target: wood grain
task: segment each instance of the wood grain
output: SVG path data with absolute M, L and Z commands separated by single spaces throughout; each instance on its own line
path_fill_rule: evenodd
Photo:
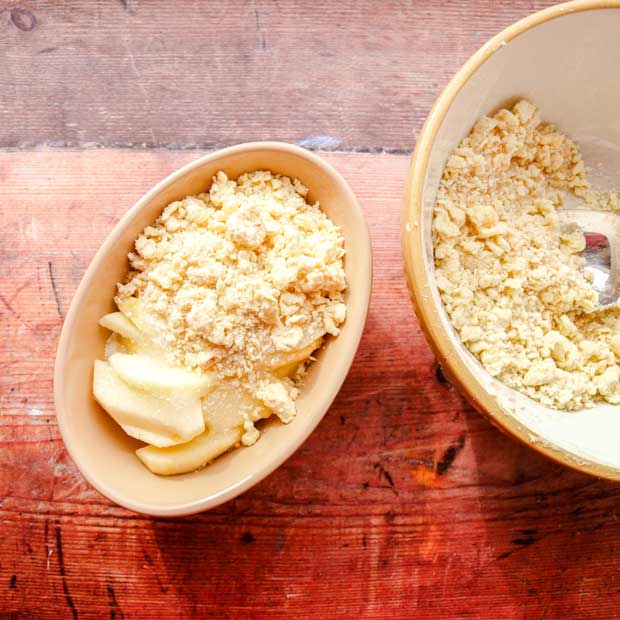
M 0 147 L 29 147 L 42 144 L 61 146 L 130 146 L 204 148 L 257 139 L 278 139 L 326 149 L 409 151 L 435 98 L 461 64 L 492 35 L 531 12 L 555 3 L 551 0 L 372 1 L 334 2 L 327 0 L 257 0 L 246 2 L 185 0 L 181 2 L 124 0 L 71 1 L 1 0 L 0 9 Z
M 154 182 L 195 155 L 190 153 L 108 150 L 0 153 L 0 213 L 3 235 L 0 250 L 1 337 L 0 343 L 0 618 L 289 618 L 543 619 L 561 618 L 601 620 L 620 617 L 620 486 L 592 479 L 557 466 L 503 436 L 469 408 L 438 371 L 411 310 L 404 283 L 398 243 L 400 199 L 408 158 L 402 156 L 334 153 L 324 154 L 350 181 L 369 220 L 374 250 L 374 290 L 366 333 L 348 379 L 329 413 L 302 448 L 271 476 L 249 492 L 220 508 L 191 518 L 166 520 L 141 517 L 108 503 L 85 482 L 64 451 L 55 422 L 52 398 L 53 355 L 63 316 L 86 265 L 114 222 Z

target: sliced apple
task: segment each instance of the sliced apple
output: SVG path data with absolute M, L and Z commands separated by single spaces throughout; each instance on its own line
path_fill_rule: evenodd
M 178 391 L 187 394 L 205 395 L 215 384 L 215 379 L 212 373 L 205 374 L 174 367 L 156 358 L 142 354 L 127 354 L 120 352 L 110 355 L 108 360 L 110 364 L 122 380 L 133 387 L 160 395 L 165 395 Z
M 153 313 L 148 311 L 141 299 L 132 297 L 126 298 L 117 298 L 117 305 L 122 314 L 132 322 L 137 328 L 141 332 L 157 343 L 161 338 L 161 335 L 167 333 L 168 328 L 164 320 L 160 317 Z
M 133 388 L 123 381 L 109 363 L 97 360 L 94 365 L 94 376 L 93 389 L 95 397 L 100 404 L 130 436 L 160 447 L 164 447 L 186 442 L 203 432 L 205 427 L 199 396 L 195 394 L 178 395 L 168 398 L 145 393 Z
M 245 412 L 252 421 L 271 415 L 271 411 L 252 398 L 247 391 L 231 383 L 221 383 L 203 399 L 203 408 L 205 420 L 208 429 L 201 435 L 186 443 L 166 448 L 158 448 L 154 446 L 146 446 L 135 451 L 139 459 L 154 473 L 162 475 L 172 475 L 194 471 L 231 449 L 240 442 L 244 430 Z
M 155 347 L 149 338 L 144 334 L 121 312 L 114 312 L 103 316 L 99 321 L 99 324 L 112 332 L 107 344 L 110 345 L 115 338 L 120 346 L 111 346 L 106 348 L 106 359 L 113 353 L 117 351 L 127 353 L 135 352 L 139 349 L 145 351 L 151 351 L 156 354 L 161 354 L 159 348 Z
M 144 339 L 144 337 L 133 323 L 121 312 L 114 312 L 105 315 L 99 320 L 99 324 L 105 328 L 137 343 Z
M 121 427 L 126 434 L 152 446 L 164 446 L 157 449 L 164 449 L 168 447 L 173 447 L 177 445 L 183 445 L 187 441 L 180 442 L 177 440 L 172 441 L 158 432 L 153 432 L 140 427 L 134 426 L 127 424 L 120 424 Z
M 128 353 L 133 349 L 132 342 L 116 333 L 112 333 L 106 342 L 104 350 L 104 355 L 106 359 L 116 353 Z
M 281 378 L 290 377 L 293 375 L 300 365 L 301 361 L 296 361 L 287 365 L 281 366 L 272 370 L 273 374 L 277 377 Z
M 214 431 L 226 431 L 232 428 L 242 428 L 247 418 L 254 421 L 271 416 L 271 411 L 250 395 L 247 391 L 231 382 L 219 385 L 202 400 L 203 411 L 206 425 Z
M 280 376 L 285 376 L 290 373 L 296 368 L 298 364 L 307 359 L 314 351 L 320 347 L 323 341 L 322 336 L 309 344 L 296 350 L 276 353 L 267 361 L 267 368 L 277 371 Z
M 242 428 L 231 428 L 227 430 L 209 430 L 190 441 L 186 443 L 166 448 L 160 448 L 150 445 L 137 450 L 136 455 L 153 473 L 161 475 L 172 475 L 190 472 L 200 468 L 238 444 L 242 434 Z

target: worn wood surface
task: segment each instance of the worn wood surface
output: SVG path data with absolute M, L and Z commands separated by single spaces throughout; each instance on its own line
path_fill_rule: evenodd
M 398 219 L 408 153 L 434 99 L 456 69 L 486 39 L 516 19 L 551 3 L 544 0 L 447 2 L 211 1 L 0 1 L 0 566 L 0 619 L 157 618 L 361 618 L 620 619 L 620 487 L 568 471 L 507 439 L 469 408 L 438 371 L 411 310 L 401 269 Z M 52 394 L 53 357 L 63 317 L 87 264 L 115 220 L 154 182 L 207 147 L 261 138 L 295 140 L 311 148 L 350 151 L 323 154 L 349 179 L 369 219 L 374 250 L 374 292 L 365 336 L 349 377 L 331 410 L 303 447 L 277 471 L 245 495 L 213 511 L 185 519 L 163 520 L 138 516 L 113 505 L 88 486 L 65 453 L 55 421 Z
M 96 150 L 0 153 L 0 214 L 3 232 L 0 253 L 1 334 L 0 346 L 0 618 L 296 618 L 371 618 L 608 619 L 620 617 L 620 486 L 592 479 L 557 466 L 502 435 L 471 409 L 440 374 L 413 315 L 404 284 L 398 245 L 400 199 L 408 157 L 351 153 L 324 154 L 349 180 L 368 218 L 374 247 L 374 289 L 367 329 L 349 377 L 329 413 L 301 449 L 271 476 L 243 496 L 210 512 L 184 519 L 164 520 L 137 516 L 106 501 L 83 480 L 64 450 L 55 421 L 52 394 L 53 355 L 63 316 L 85 267 L 115 220 L 154 182 L 196 154 L 170 151 Z
M 231 1 L 100 0 L 94 1 L 0 0 L 0 147 L 25 147 L 42 144 L 65 146 L 99 145 L 199 148 L 257 139 L 295 140 L 316 148 L 409 150 L 436 96 L 461 64 L 492 35 L 519 18 L 551 4 L 553 0 L 389 1 L 275 0 Z

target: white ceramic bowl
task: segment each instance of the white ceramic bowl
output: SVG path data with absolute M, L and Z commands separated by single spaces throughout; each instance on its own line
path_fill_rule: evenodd
M 346 377 L 358 346 L 366 319 L 371 287 L 371 249 L 367 226 L 354 194 L 337 171 L 318 156 L 301 148 L 281 143 L 265 142 L 238 145 L 209 154 L 181 168 L 159 183 L 134 205 L 110 233 L 89 267 L 75 295 L 64 324 L 57 352 L 54 382 L 57 418 L 64 442 L 73 460 L 90 483 L 103 494 L 120 505 L 142 513 L 165 516 L 189 514 L 210 508 L 238 495 L 268 475 L 296 450 L 322 419 Z M 113 299 L 118 281 L 128 269 L 127 255 L 139 233 L 158 216 L 164 207 L 172 201 L 207 190 L 215 173 L 223 169 L 231 179 L 255 169 L 266 169 L 298 179 L 309 188 L 308 201 L 319 201 L 323 210 L 343 231 L 346 254 L 344 262 L 348 288 L 345 294 L 347 318 L 338 337 L 329 339 L 310 368 L 297 403 L 298 415 L 288 426 L 272 418 L 263 427 L 261 438 L 255 445 L 234 450 L 220 457 L 206 468 L 192 473 L 168 477 L 153 475 L 133 453 L 141 444 L 128 436 L 96 403 L 92 394 L 92 371 L 94 359 L 103 359 L 104 345 L 109 332 L 98 326 L 98 318 L 114 309 Z
M 591 167 L 590 179 L 595 189 L 620 189 L 620 2 L 578 1 L 559 5 L 535 14 L 513 25 L 486 43 L 459 71 L 437 101 L 421 133 L 410 168 L 403 221 L 402 242 L 408 282 L 418 317 L 429 341 L 447 373 L 475 406 L 511 435 L 559 462 L 597 476 L 620 480 L 620 407 L 604 405 L 574 413 L 561 412 L 548 409 L 494 380 L 462 345 L 445 312 L 435 283 L 431 231 L 432 216 L 436 193 L 447 157 L 480 117 L 524 97 L 540 107 L 542 119 L 553 122 L 580 145 L 585 162 Z

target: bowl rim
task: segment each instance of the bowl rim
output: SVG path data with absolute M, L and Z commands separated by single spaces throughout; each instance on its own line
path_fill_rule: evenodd
M 63 324 L 57 347 L 54 366 L 54 398 L 56 418 L 64 445 L 81 474 L 97 491 L 117 505 L 145 515 L 165 517 L 186 516 L 213 508 L 238 496 L 268 476 L 287 460 L 308 438 L 324 417 L 340 390 L 349 372 L 362 337 L 367 319 L 372 287 L 372 246 L 367 221 L 355 194 L 346 180 L 331 164 L 313 152 L 296 145 L 275 141 L 258 141 L 239 144 L 211 151 L 176 169 L 145 192 L 121 217 L 111 229 L 90 262 L 74 294 Z M 295 441 L 290 443 L 280 455 L 258 470 L 249 474 L 217 493 L 187 502 L 165 506 L 149 503 L 134 501 L 99 480 L 76 454 L 68 438 L 63 374 L 66 370 L 66 360 L 71 334 L 81 306 L 91 285 L 93 275 L 118 240 L 124 229 L 142 209 L 167 187 L 181 177 L 209 162 L 244 152 L 277 151 L 305 159 L 324 172 L 343 189 L 348 202 L 361 226 L 363 244 L 368 249 L 362 258 L 364 262 L 363 277 L 355 285 L 361 289 L 363 306 L 360 310 L 361 323 L 357 333 L 349 348 L 340 372 L 342 379 L 339 387 L 317 416 L 316 423 Z
M 429 285 L 425 267 L 422 227 L 409 225 L 419 221 L 422 215 L 424 182 L 432 148 L 443 120 L 459 92 L 476 71 L 502 46 L 531 29 L 564 15 L 592 10 L 620 8 L 620 0 L 576 0 L 553 6 L 530 15 L 514 23 L 490 39 L 472 55 L 453 77 L 437 99 L 422 129 L 414 151 L 409 169 L 401 221 L 401 245 L 408 288 L 414 308 L 424 334 L 439 362 L 446 370 L 451 380 L 476 410 L 483 414 L 495 425 L 515 439 L 558 463 L 580 472 L 614 481 L 620 481 L 620 469 L 576 456 L 562 449 L 549 445 L 545 439 L 527 429 L 500 407 L 496 400 L 484 390 L 468 367 L 461 361 L 442 326 L 439 310 L 422 290 Z

